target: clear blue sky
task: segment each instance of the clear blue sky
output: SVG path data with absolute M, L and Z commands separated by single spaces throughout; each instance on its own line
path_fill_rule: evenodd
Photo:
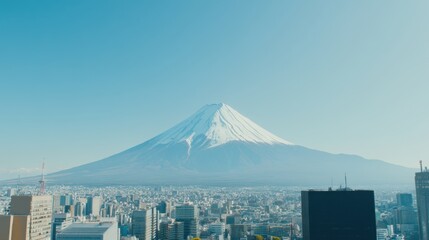
M 278 136 L 300 145 L 335 153 L 350 153 L 417 168 L 419 159 L 429 161 L 429 0 L 307 1 L 108 1 L 1 1 L 0 7 L 0 174 L 3 178 L 37 172 L 45 158 L 49 172 L 98 160 L 145 141 L 179 122 L 207 103 L 225 102 Z

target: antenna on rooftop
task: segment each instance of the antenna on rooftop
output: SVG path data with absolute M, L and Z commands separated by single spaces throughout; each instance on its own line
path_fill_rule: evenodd
M 347 176 L 345 172 L 345 189 L 347 189 Z
M 420 171 L 423 172 L 422 160 L 419 161 L 420 165 Z
M 41 178 L 39 182 L 40 186 L 39 193 L 40 195 L 44 195 L 46 191 L 46 183 L 44 173 L 45 164 L 43 161 L 42 168 L 42 173 Z
M 17 186 L 17 193 L 15 194 L 20 195 L 21 193 L 21 188 L 20 190 L 21 184 L 21 177 L 22 176 L 18 175 Z

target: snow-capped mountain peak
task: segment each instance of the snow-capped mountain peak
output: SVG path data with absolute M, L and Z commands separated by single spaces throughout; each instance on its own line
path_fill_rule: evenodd
M 281 138 L 276 136 L 258 125 L 238 112 L 228 105 L 223 103 L 207 105 L 203 107 L 190 117 L 172 128 L 154 138 L 153 140 L 155 144 L 167 144 L 172 143 L 185 142 L 190 146 L 203 146 L 208 148 L 218 146 L 233 141 L 270 144 L 284 144 L 291 145 L 293 144 Z
M 368 160 L 355 155 L 339 154 L 332 154 L 292 144 L 272 134 L 225 104 L 206 105 L 190 117 L 169 130 L 145 142 L 101 160 L 47 175 L 47 179 L 58 184 L 166 184 L 223 184 L 250 183 L 308 185 L 322 185 L 332 179 L 342 179 L 344 171 L 359 183 L 367 184 L 382 183 L 408 183 L 414 174 L 414 170 L 401 167 L 376 160 Z M 31 182 L 37 181 L 38 177 L 31 178 Z

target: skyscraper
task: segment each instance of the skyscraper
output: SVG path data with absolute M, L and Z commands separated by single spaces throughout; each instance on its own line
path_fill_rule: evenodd
M 12 196 L 10 210 L 10 215 L 29 215 L 29 240 L 43 240 L 50 239 L 51 235 L 51 229 L 52 207 L 52 196 L 42 196 L 19 195 Z
M 421 167 L 421 171 L 415 174 L 416 196 L 417 206 L 418 212 L 418 216 L 419 232 L 420 240 L 429 240 L 429 203 L 429 173 L 425 168 L 424 172 Z
M 225 228 L 225 223 L 217 222 L 216 223 L 212 223 L 209 225 L 209 229 L 208 229 L 211 234 L 219 235 L 223 235 L 225 232 L 226 226 Z
M 417 213 L 413 207 L 413 199 L 411 193 L 396 193 L 397 203 L 398 207 L 394 210 L 395 218 L 395 222 L 397 231 L 402 234 L 405 235 L 406 239 L 414 239 L 418 234 L 418 228 Z
M 376 231 L 374 197 L 374 192 L 372 191 L 342 189 L 337 191 L 301 191 L 302 205 L 303 229 L 303 234 L 304 240 L 364 240 L 376 240 Z
M 74 206 L 74 216 L 81 217 L 85 216 L 86 212 L 86 204 L 83 200 L 83 203 L 82 201 L 78 201 Z
M 168 201 L 161 201 L 157 206 L 157 208 L 160 214 L 161 213 L 167 213 L 169 216 L 170 208 L 170 202 Z
M 162 240 L 184 240 L 184 226 L 183 222 L 171 221 L 165 221 L 160 223 L 159 238 L 157 239 Z
M 102 200 L 100 196 L 92 196 L 87 198 L 86 210 L 86 214 L 88 215 L 99 216 L 102 202 Z
M 154 240 L 157 238 L 158 224 L 159 219 L 158 210 L 154 207 L 151 208 L 142 210 L 134 211 L 132 215 L 132 232 L 138 239 L 143 240 Z
M 27 240 L 29 239 L 30 229 L 30 216 L 28 215 L 0 215 L 0 239 L 5 240 Z
M 199 220 L 199 214 L 197 206 L 186 204 L 187 205 L 176 206 L 176 220 L 184 223 L 184 236 L 185 240 L 188 236 L 196 237 L 199 236 L 198 228 Z
M 249 225 L 241 224 L 232 224 L 230 227 L 230 239 L 233 240 L 241 240 L 241 239 L 246 237 L 250 228 L 250 226 Z
M 230 225 L 233 224 L 239 224 L 241 223 L 241 219 L 240 215 L 234 214 L 235 215 L 230 215 L 226 216 L 226 224 Z
M 411 207 L 413 202 L 412 198 L 412 194 L 410 193 L 398 193 L 396 194 L 397 202 L 398 206 L 403 207 Z
M 57 233 L 61 231 L 71 225 L 73 221 L 73 219 L 70 213 L 54 213 L 53 216 L 52 221 L 52 225 L 51 240 L 56 240 L 56 237 Z

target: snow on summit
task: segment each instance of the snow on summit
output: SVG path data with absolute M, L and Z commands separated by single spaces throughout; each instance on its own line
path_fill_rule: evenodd
M 155 144 L 165 144 L 182 142 L 186 142 L 190 147 L 195 146 L 203 146 L 208 148 L 220 145 L 233 141 L 270 144 L 284 144 L 291 145 L 293 144 L 269 132 L 224 103 L 207 105 L 203 107 L 190 117 L 172 128 L 154 138 Z

